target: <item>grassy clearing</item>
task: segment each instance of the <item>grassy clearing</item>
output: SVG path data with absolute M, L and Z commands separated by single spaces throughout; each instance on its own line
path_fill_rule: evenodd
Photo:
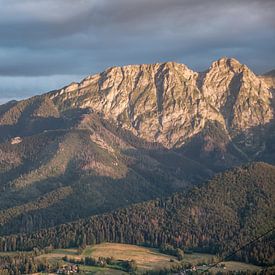
M 104 257 L 112 257 L 117 260 L 136 260 L 137 264 L 139 270 L 146 270 L 157 269 L 171 266 L 170 258 L 177 262 L 176 258 L 172 256 L 159 253 L 158 250 L 150 248 L 142 247 L 134 245 L 121 244 L 115 243 L 104 243 L 93 246 L 92 249 L 88 247 L 84 250 L 83 255 L 90 256 L 95 258 Z
M 92 247 L 88 247 L 82 252 L 86 256 L 90 256 L 95 258 L 102 257 L 112 257 L 118 260 L 136 260 L 139 271 L 160 269 L 171 266 L 174 263 L 169 261 L 172 259 L 176 262 L 178 262 L 175 257 L 159 253 L 156 249 L 149 248 L 132 245 L 113 243 L 103 243 L 101 244 L 95 245 Z M 211 269 L 216 272 L 221 271 L 248 271 L 246 270 L 254 271 L 260 271 L 261 267 L 250 264 L 234 261 L 223 262 L 226 269 L 220 268 L 222 267 Z M 185 254 L 183 261 L 190 263 L 193 265 L 197 265 L 200 263 L 208 263 L 212 262 L 215 256 L 210 254 L 200 253 L 194 253 L 190 254 Z
M 62 257 L 67 256 L 70 258 L 79 259 L 87 257 L 87 256 L 95 258 L 104 257 L 112 257 L 116 260 L 136 260 L 139 271 L 148 270 L 159 269 L 170 266 L 174 263 L 169 260 L 173 259 L 174 262 L 177 262 L 176 258 L 172 256 L 159 253 L 157 249 L 142 247 L 134 245 L 121 244 L 115 243 L 104 243 L 92 246 L 87 246 L 85 250 L 80 255 L 77 249 L 54 249 L 51 253 L 45 254 L 38 256 L 38 258 L 47 258 L 48 262 L 62 261 Z M 117 270 L 121 267 L 112 266 L 112 270 L 110 267 L 104 268 L 98 267 L 82 266 L 81 268 L 83 271 L 96 272 L 99 274 L 109 274 L 107 273 L 101 273 L 104 271 L 108 272 L 112 271 L 112 274 L 127 274 L 120 270 Z M 95 272 L 90 274 L 96 274 Z

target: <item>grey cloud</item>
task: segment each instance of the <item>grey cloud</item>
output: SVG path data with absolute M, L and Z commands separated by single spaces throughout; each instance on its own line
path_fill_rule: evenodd
M 51 76 L 45 76 L 33 77 L 29 76 L 25 77 L 19 76 L 21 77 L 15 76 L 0 76 L 0 84 L 1 82 L 0 91 L 0 104 L 15 99 L 22 99 L 46 92 L 60 88 L 74 81 L 80 81 L 85 75 L 53 75 Z
M 275 8 L 275 0 L 186 0 L 138 0 L 134 1 L 124 0 L 13 0 L 0 0 L 0 75 L 5 78 L 24 76 L 28 78 L 31 94 L 35 87 L 51 88 L 46 82 L 47 76 L 62 79 L 62 75 L 85 75 L 100 71 L 109 66 L 138 63 L 149 63 L 172 60 L 185 63 L 192 68 L 198 70 L 205 70 L 214 59 L 224 55 L 233 56 L 249 66 L 258 73 L 272 69 L 275 65 L 275 22 L 274 18 Z M 21 92 L 16 87 L 20 84 L 16 81 L 9 85 L 17 91 L 13 94 L 20 97 Z M 31 85 L 31 81 L 35 81 L 35 77 L 43 77 L 39 85 Z M 3 88 L 0 84 L 0 91 L 2 98 Z

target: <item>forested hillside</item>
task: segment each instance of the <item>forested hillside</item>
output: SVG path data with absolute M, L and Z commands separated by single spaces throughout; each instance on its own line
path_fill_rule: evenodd
M 0 234 L 8 234 L 20 232 L 29 232 L 43 228 L 56 225 L 131 204 L 165 195 L 186 188 L 192 183 L 199 182 L 213 174 L 210 170 L 176 152 L 167 150 L 158 144 L 150 143 L 136 137 L 128 132 L 118 128 L 104 120 L 98 115 L 89 110 L 76 110 L 62 118 L 56 118 L 55 123 L 52 119 L 44 118 L 47 122 L 39 123 L 40 119 L 32 115 L 26 118 L 27 122 L 19 122 L 24 132 L 35 131 L 36 127 L 22 126 L 28 123 L 45 127 L 42 133 L 36 134 L 32 132 L 28 136 L 0 143 L 0 197 Z M 41 110 L 40 100 L 29 100 L 28 104 L 33 104 Z M 0 125 L 0 137 L 5 135 Z M 45 109 L 43 115 L 50 115 L 50 108 L 48 113 Z M 19 115 L 16 108 L 14 118 Z M 54 129 L 57 124 L 60 129 Z
M 216 61 L 203 73 L 194 72 L 183 64 L 172 62 L 115 67 L 109 68 L 101 73 L 89 76 L 78 83 L 72 83 L 60 89 L 19 101 L 12 101 L 0 106 L 0 235 L 27 233 L 100 214 L 136 203 L 170 195 L 175 192 L 187 191 L 191 188 L 213 177 L 216 173 L 254 161 L 263 161 L 271 164 L 275 163 L 275 154 L 274 141 L 275 136 L 274 115 L 274 88 L 265 77 L 258 77 L 245 65 L 233 58 L 224 57 Z
M 238 168 L 216 176 L 210 181 L 186 193 L 177 193 L 167 198 L 154 200 L 133 205 L 116 211 L 112 213 L 100 215 L 36 232 L 37 233 L 7 236 L 0 239 L 0 251 L 31 250 L 35 247 L 42 248 L 52 245 L 57 248 L 76 247 L 105 241 L 147 245 L 158 247 L 162 244 L 168 243 L 186 250 L 193 250 L 212 253 L 225 254 L 234 250 L 245 243 L 271 229 L 275 227 L 275 167 L 264 163 L 252 163 L 252 164 Z M 236 255 L 235 258 L 254 263 L 266 265 L 274 264 L 275 260 L 274 241 L 275 236 L 274 232 L 265 238 L 249 246 Z

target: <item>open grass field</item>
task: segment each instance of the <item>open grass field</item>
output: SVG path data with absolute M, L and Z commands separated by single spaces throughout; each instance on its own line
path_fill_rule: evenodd
M 92 247 L 88 247 L 84 250 L 83 254 L 86 256 L 91 256 L 95 258 L 102 257 L 112 257 L 117 260 L 135 260 L 137 264 L 139 270 L 150 270 L 160 268 L 169 267 L 174 262 L 170 262 L 170 258 L 177 262 L 176 258 L 172 256 L 159 253 L 158 250 L 134 245 L 123 244 L 113 243 L 102 243 Z
M 92 246 L 87 246 L 85 250 L 80 254 L 79 254 L 77 249 L 55 249 L 50 253 L 41 255 L 37 258 L 46 258 L 50 262 L 58 261 L 62 261 L 62 257 L 67 256 L 70 258 L 79 259 L 87 257 L 99 258 L 100 257 L 112 257 L 116 260 L 134 260 L 137 262 L 138 270 L 142 272 L 146 270 L 160 269 L 165 267 L 169 267 L 174 263 L 169 260 L 173 259 L 175 263 L 177 262 L 176 258 L 172 256 L 159 253 L 156 249 L 142 247 L 140 246 L 123 244 L 113 243 L 104 243 Z M 80 270 L 93 272 L 95 272 L 91 274 L 108 274 L 110 268 L 106 268 L 82 266 Z M 112 274 L 125 274 L 125 272 L 119 271 L 111 268 Z

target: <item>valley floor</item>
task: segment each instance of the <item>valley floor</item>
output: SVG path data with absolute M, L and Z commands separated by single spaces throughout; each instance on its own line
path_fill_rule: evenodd
M 91 257 L 98 260 L 101 257 L 108 258 L 112 258 L 117 261 L 129 261 L 134 260 L 137 266 L 136 274 L 144 274 L 144 272 L 154 270 L 160 270 L 166 268 L 168 269 L 175 265 L 180 263 L 174 256 L 162 254 L 156 249 L 133 245 L 114 243 L 103 243 L 91 246 L 87 246 L 84 250 L 74 249 L 54 249 L 49 253 L 38 256 L 37 259 L 47 260 L 51 264 L 59 263 L 65 266 L 70 264 L 64 260 L 65 255 L 67 259 L 80 260 L 86 257 Z M 211 263 L 218 261 L 215 255 L 200 253 L 195 253 L 187 254 L 187 252 L 181 262 L 188 263 L 192 266 L 201 271 L 209 268 Z M 219 272 L 236 271 L 246 271 L 248 270 L 256 272 L 261 271 L 261 267 L 236 261 L 227 261 L 210 270 L 215 273 Z M 97 266 L 79 265 L 80 271 L 86 274 L 101 274 L 99 275 L 108 274 L 129 274 L 119 265 L 113 264 L 111 265 L 107 265 L 103 267 Z M 0 253 L 0 256 L 7 254 L 7 253 Z M 13 253 L 8 253 L 10 255 Z

